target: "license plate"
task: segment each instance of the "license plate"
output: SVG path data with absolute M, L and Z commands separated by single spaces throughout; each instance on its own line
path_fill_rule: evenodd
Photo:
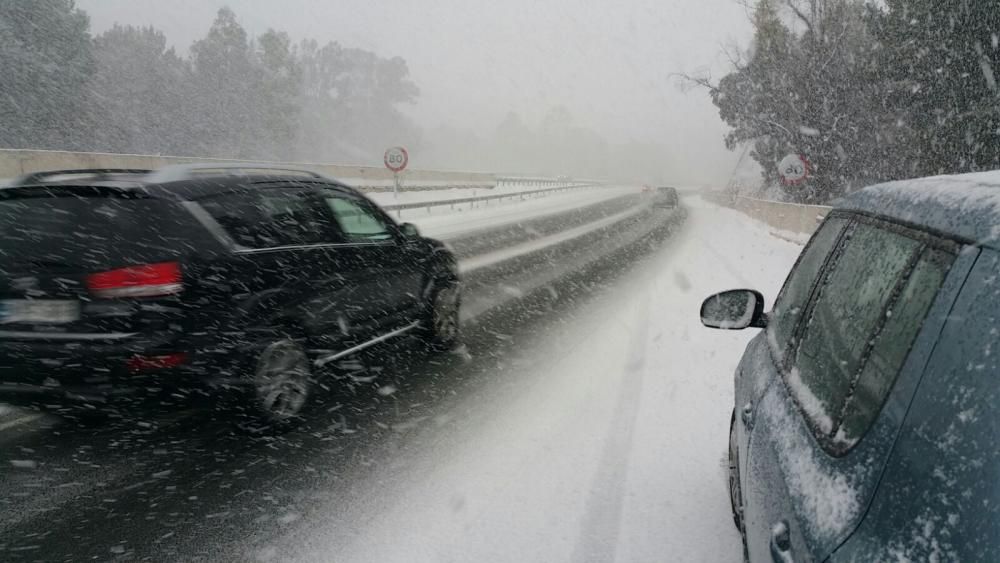
M 66 300 L 2 300 L 0 304 L 0 323 L 28 323 L 51 324 L 68 323 L 80 319 L 80 301 Z

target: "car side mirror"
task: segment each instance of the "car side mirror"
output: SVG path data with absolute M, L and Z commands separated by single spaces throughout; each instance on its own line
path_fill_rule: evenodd
M 403 236 L 408 240 L 414 240 L 420 238 L 420 234 L 418 229 L 415 224 L 409 223 L 402 223 L 399 228 Z
M 702 324 L 707 327 L 725 330 L 741 330 L 749 327 L 758 328 L 767 328 L 767 318 L 763 310 L 764 300 L 762 294 L 754 290 L 741 289 L 727 291 L 713 295 L 705 300 L 702 305 L 700 315 Z

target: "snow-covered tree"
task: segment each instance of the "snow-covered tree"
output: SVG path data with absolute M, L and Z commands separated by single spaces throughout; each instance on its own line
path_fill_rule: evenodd
M 754 13 L 754 40 L 745 61 L 739 60 L 734 71 L 715 84 L 703 79 L 696 81 L 710 89 L 721 116 L 732 128 L 725 141 L 730 148 L 750 142 L 752 156 L 762 167 L 766 184 L 778 184 L 777 163 L 788 153 L 805 154 L 814 167 L 807 185 L 786 188 L 791 200 L 822 203 L 876 181 L 934 174 L 1000 168 L 1000 91 L 997 86 L 1000 58 L 1000 1 L 970 2 L 966 0 L 888 0 L 882 4 L 852 0 L 758 0 Z
M 115 26 L 94 39 L 94 50 L 97 60 L 96 71 L 87 88 L 100 118 L 94 132 L 94 149 L 105 151 L 161 154 L 189 154 L 192 149 L 191 142 L 194 135 L 191 126 L 195 119 L 188 106 L 191 77 L 189 65 L 167 46 L 167 40 L 163 33 L 150 27 Z
M 883 9 L 873 10 L 872 23 L 881 45 L 879 64 L 886 91 L 887 108 L 899 138 L 899 176 L 914 176 L 973 171 L 1000 168 L 1000 1 L 938 0 L 887 0 Z
M 91 111 L 86 87 L 95 68 L 87 15 L 75 7 L 73 0 L 0 0 L 0 125 L 0 146 L 14 148 L 80 149 L 87 147 L 91 136 L 88 126 L 92 123 Z
M 385 147 L 397 144 L 413 145 L 419 143 L 420 135 L 415 125 L 400 111 L 399 106 L 416 100 L 419 90 L 411 80 L 406 62 L 398 57 L 386 59 L 364 50 L 343 47 L 334 41 L 321 47 L 316 41 L 306 40 L 300 45 L 298 62 L 302 70 L 301 92 L 303 105 L 298 140 L 299 153 L 308 159 L 333 158 L 344 160 L 362 161 L 380 157 Z
M 753 22 L 755 33 L 747 61 L 715 85 L 707 83 L 723 120 L 734 128 L 725 139 L 730 149 L 747 142 L 753 145 L 751 155 L 762 167 L 765 183 L 774 184 L 779 182 L 777 164 L 786 154 L 804 154 L 812 164 L 812 173 L 806 185 L 787 187 L 790 199 L 806 202 L 824 202 L 886 175 L 882 167 L 886 146 L 880 137 L 880 86 L 875 78 L 878 69 L 872 63 L 875 43 L 865 23 L 865 6 L 858 0 L 811 0 L 807 2 L 763 0 L 756 5 Z

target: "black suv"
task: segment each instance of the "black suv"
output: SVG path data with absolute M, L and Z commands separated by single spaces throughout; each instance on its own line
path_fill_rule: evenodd
M 398 224 L 358 191 L 310 171 L 249 166 L 189 165 L 155 170 L 74 170 L 31 174 L 0 190 L 0 402 L 41 407 L 79 403 L 115 405 L 145 396 L 237 396 L 240 405 L 271 423 L 286 424 L 298 418 L 323 367 L 374 344 L 408 333 L 418 334 L 433 349 L 449 349 L 458 338 L 459 288 L 456 258 L 442 243 L 420 237 L 414 225 Z

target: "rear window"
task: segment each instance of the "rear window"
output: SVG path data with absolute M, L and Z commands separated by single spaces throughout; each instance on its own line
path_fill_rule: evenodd
M 158 199 L 117 196 L 103 194 L 69 195 L 64 192 L 48 192 L 41 197 L 22 197 L 5 194 L 0 199 L 0 268 L 18 268 L 26 265 L 79 268 L 87 270 L 175 259 L 205 246 L 206 242 L 200 226 L 187 211 L 174 202 Z

